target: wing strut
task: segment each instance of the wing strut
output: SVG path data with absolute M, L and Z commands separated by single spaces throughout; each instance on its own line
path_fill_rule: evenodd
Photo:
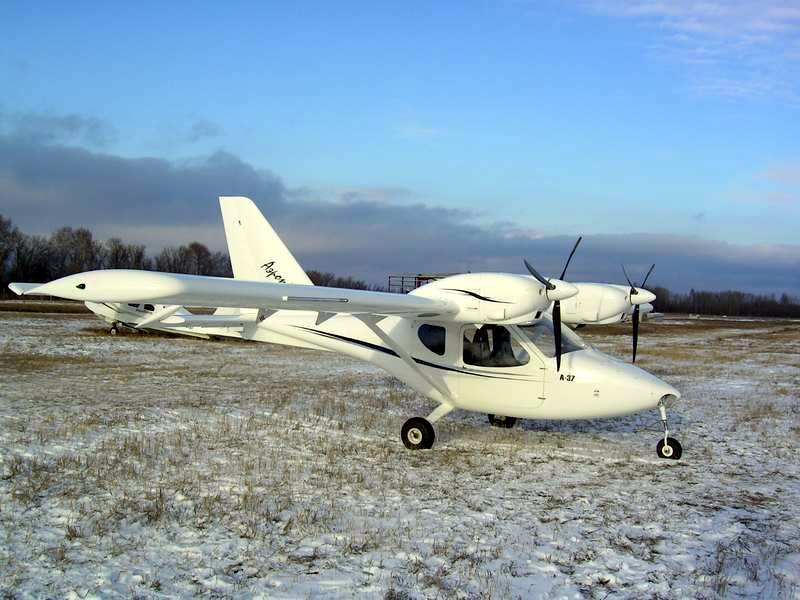
M 354 315 L 360 320 L 381 339 L 381 341 L 395 351 L 400 358 L 415 372 L 435 389 L 436 389 L 443 398 L 442 405 L 447 406 L 452 410 L 454 398 L 447 387 L 438 383 L 422 370 L 420 367 L 401 345 L 397 344 L 378 324 L 384 317 L 379 315 L 365 314 Z
M 182 305 L 172 305 L 164 308 L 139 322 L 135 325 L 137 329 L 145 328 L 152 324 L 162 321 L 171 316 L 181 309 Z

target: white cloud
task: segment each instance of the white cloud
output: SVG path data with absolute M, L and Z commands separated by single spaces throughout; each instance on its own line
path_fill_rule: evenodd
M 797 77 L 800 67 L 800 8 L 795 0 L 673 0 L 669 1 L 627 0 L 590 0 L 581 4 L 595 13 L 628 20 L 655 31 L 656 39 L 648 49 L 653 54 L 678 61 L 690 68 L 689 77 L 691 87 L 697 92 L 738 99 L 749 97 L 778 97 L 794 101 L 798 100 Z

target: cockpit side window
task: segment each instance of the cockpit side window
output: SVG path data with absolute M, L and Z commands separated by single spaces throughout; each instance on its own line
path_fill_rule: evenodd
M 140 305 L 138 304 L 129 303 L 128 306 L 135 309 L 138 309 Z
M 484 325 L 479 329 L 473 326 L 468 327 L 464 330 L 463 347 L 463 363 L 471 365 L 489 367 L 509 367 L 522 366 L 528 363 L 530 359 L 528 353 L 512 335 L 508 328 L 498 325 Z
M 418 330 L 418 336 L 420 340 L 427 349 L 436 354 L 442 356 L 445 354 L 446 329 L 444 327 L 427 324 L 422 324 Z
M 145 304 L 144 306 L 144 310 L 150 312 L 154 312 L 154 306 L 151 304 Z

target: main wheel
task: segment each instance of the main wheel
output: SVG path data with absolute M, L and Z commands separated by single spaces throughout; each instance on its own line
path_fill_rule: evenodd
M 657 445 L 657 455 L 661 458 L 676 460 L 680 459 L 682 454 L 682 446 L 677 440 L 669 436 L 666 441 L 662 438 Z
M 503 428 L 513 428 L 515 424 L 517 419 L 513 417 L 504 416 L 500 415 L 488 414 L 488 420 L 491 426 Z
M 431 423 L 424 418 L 420 417 L 413 417 L 405 422 L 401 430 L 401 438 L 406 448 L 413 450 L 425 449 L 429 449 L 433 446 L 435 439 L 435 432 Z
M 116 326 L 117 325 L 112 325 L 112 326 L 109 331 L 110 335 L 112 335 L 113 336 L 118 334 L 118 330 Z

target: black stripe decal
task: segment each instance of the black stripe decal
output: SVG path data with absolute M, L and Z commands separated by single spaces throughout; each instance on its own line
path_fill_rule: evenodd
M 297 328 L 333 339 L 344 341 L 358 345 L 399 358 L 399 355 L 394 350 L 387 348 L 361 340 L 309 328 L 300 326 L 296 326 Z
M 518 380 L 514 378 L 492 374 L 484 373 L 480 373 L 458 368 L 446 366 L 428 362 L 417 358 L 412 359 L 418 364 L 425 366 L 458 373 L 494 379 Z
M 300 326 L 295 326 L 296 328 L 320 335 L 328 338 L 347 342 L 381 352 L 399 359 L 399 355 L 392 349 L 358 339 L 322 331 Z M 420 365 L 458 373 L 487 378 L 512 380 L 519 381 L 532 381 L 526 378 L 522 379 L 499 374 L 481 373 L 433 363 L 420 359 L 412 357 L 415 362 Z
M 493 303 L 512 304 L 512 302 L 501 301 L 492 299 L 467 290 L 449 288 L 445 288 L 449 291 L 453 291 L 462 293 L 473 297 L 480 300 L 489 302 Z

